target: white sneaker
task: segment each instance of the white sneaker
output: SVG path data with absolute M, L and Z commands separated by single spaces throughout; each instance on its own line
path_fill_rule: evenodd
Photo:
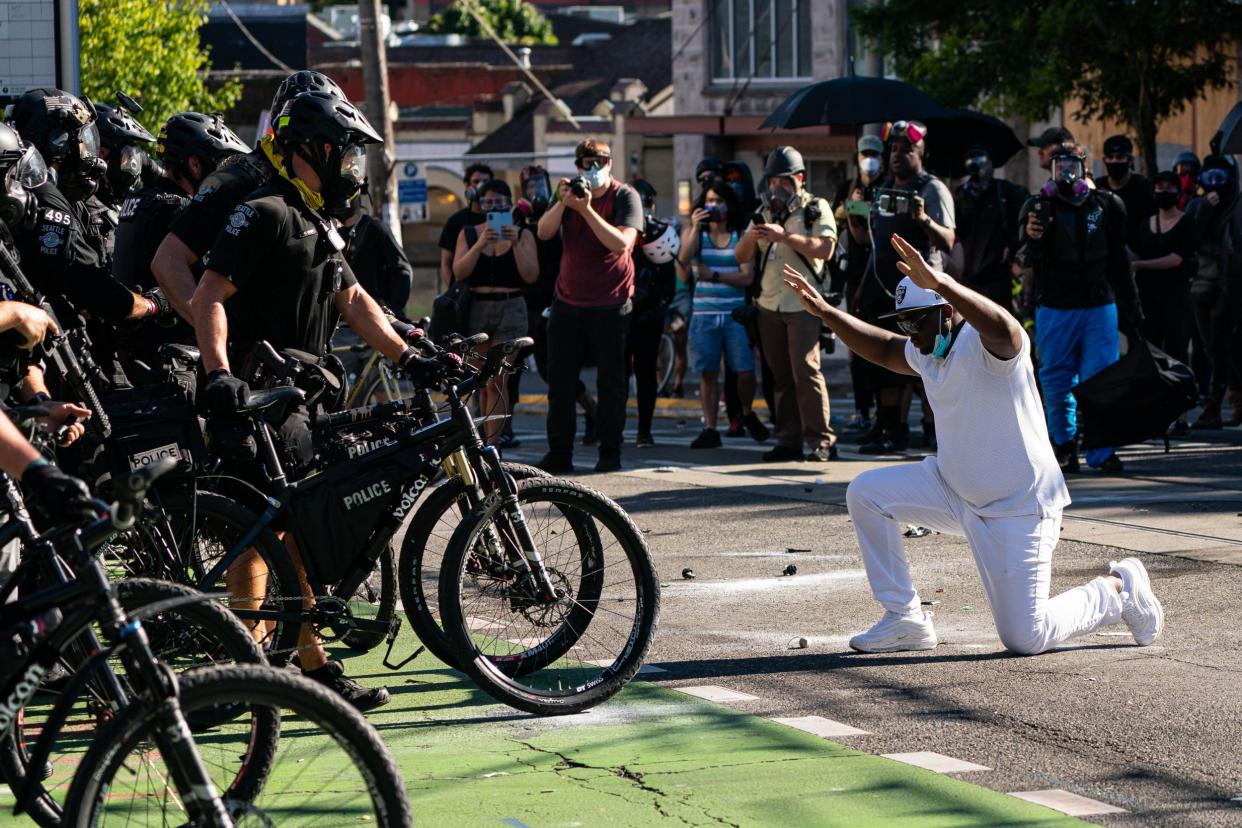
M 1151 589 L 1149 576 L 1142 562 L 1138 558 L 1131 557 L 1110 563 L 1110 573 L 1121 578 L 1123 583 L 1122 600 L 1123 604 L 1122 617 L 1140 646 L 1150 645 L 1162 632 L 1164 615 L 1162 605 Z
M 930 612 L 922 612 L 909 616 L 887 611 L 882 619 L 869 630 L 850 639 L 849 646 L 856 651 L 870 653 L 894 652 L 933 649 L 939 644 Z

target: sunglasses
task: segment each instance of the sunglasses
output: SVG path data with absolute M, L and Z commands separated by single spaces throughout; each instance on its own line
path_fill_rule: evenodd
M 916 316 L 899 316 L 895 318 L 896 325 L 901 332 L 910 335 L 916 334 L 920 331 L 923 321 L 933 313 L 939 312 L 939 308 L 933 308 L 923 312 Z
M 593 166 L 603 167 L 609 163 L 611 159 L 607 156 L 595 156 L 593 157 L 585 157 L 575 160 L 575 166 L 580 170 L 586 170 Z

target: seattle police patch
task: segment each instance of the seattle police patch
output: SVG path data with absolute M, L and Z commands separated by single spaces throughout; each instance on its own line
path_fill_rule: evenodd
M 57 247 L 62 243 L 63 239 L 60 233 L 55 230 L 50 229 L 40 236 L 40 241 L 43 247 L 53 249 Z
M 228 233 L 234 236 L 239 236 L 242 228 L 246 227 L 255 216 L 255 211 L 247 205 L 243 204 L 237 206 L 228 221 L 228 226 L 225 228 Z

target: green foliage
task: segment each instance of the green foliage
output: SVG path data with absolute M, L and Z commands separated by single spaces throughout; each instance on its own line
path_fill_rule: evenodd
M 210 65 L 208 51 L 200 43 L 198 30 L 208 14 L 209 0 L 79 0 L 82 87 L 91 100 L 115 105 L 115 92 L 120 90 L 134 97 L 145 109 L 136 117 L 155 135 L 167 117 L 182 111 L 227 112 L 240 97 L 241 85 L 232 79 L 213 94 L 203 83 Z
M 522 0 L 454 0 L 453 4 L 430 19 L 422 31 L 432 33 L 454 33 L 472 36 L 485 36 L 477 20 L 467 10 L 466 6 L 471 6 L 485 18 L 501 40 L 507 43 L 525 45 L 542 44 L 553 45 L 558 41 L 553 33 L 553 26 L 539 11 L 536 7 Z
M 1040 3 L 1015 3 L 1010 0 L 959 0 L 953 3 L 930 3 L 925 0 L 889 0 L 885 3 L 856 8 L 850 13 L 860 32 L 891 60 L 898 74 L 919 86 L 947 106 L 980 106 L 998 114 L 1041 120 L 1069 98 L 1079 103 L 1078 119 L 1104 118 L 1126 124 L 1136 132 L 1149 172 L 1153 171 L 1158 124 L 1181 112 L 1192 99 L 1230 84 L 1234 40 L 1242 34 L 1242 6 L 1230 0 L 1046 0 Z

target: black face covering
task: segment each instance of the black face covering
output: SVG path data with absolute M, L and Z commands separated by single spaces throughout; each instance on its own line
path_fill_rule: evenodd
M 1156 191 L 1154 194 L 1154 200 L 1156 205 L 1159 209 L 1166 210 L 1173 208 L 1178 203 L 1179 193 L 1171 191 Z
M 1126 177 L 1130 171 L 1130 162 L 1109 162 L 1105 164 L 1107 171 L 1109 177 L 1116 180 L 1120 180 Z

